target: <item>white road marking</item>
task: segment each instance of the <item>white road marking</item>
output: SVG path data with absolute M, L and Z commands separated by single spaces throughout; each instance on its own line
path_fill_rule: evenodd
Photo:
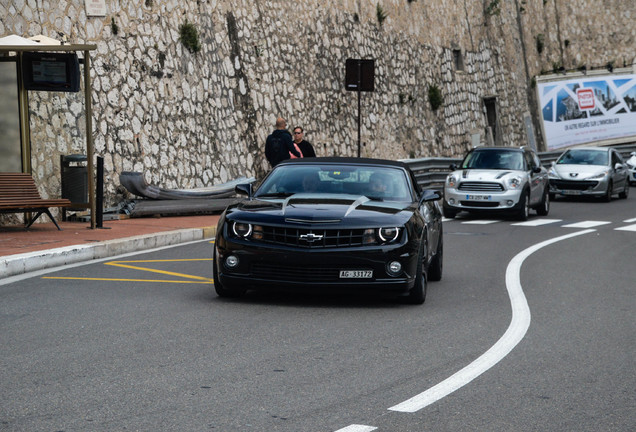
M 583 221 L 581 222 L 564 225 L 561 227 L 570 228 L 591 228 L 603 225 L 609 224 L 612 222 L 602 221 Z
M 629 223 L 636 222 L 636 218 L 631 218 L 633 219 L 629 219 L 622 221 L 625 223 Z
M 636 224 L 632 225 L 630 225 L 622 227 L 616 228 L 615 229 L 615 230 L 626 231 L 632 231 L 636 232 Z
M 563 221 L 560 219 L 536 219 L 534 220 L 516 223 L 511 224 L 511 225 L 520 226 L 539 226 Z
M 509 327 L 501 338 L 487 351 L 471 363 L 445 380 L 425 391 L 399 404 L 389 408 L 388 410 L 413 413 L 431 404 L 464 386 L 491 368 L 508 354 L 522 339 L 525 335 L 529 326 L 531 318 L 530 312 L 520 281 L 520 269 L 525 259 L 535 252 L 551 244 L 577 236 L 593 232 L 596 230 L 589 229 L 544 241 L 528 248 L 516 255 L 510 262 L 506 271 L 506 287 L 511 301 L 512 317 Z
M 476 224 L 480 225 L 491 224 L 496 223 L 501 221 L 499 220 L 471 220 L 462 222 L 460 223 L 464 224 Z
M 354 424 L 338 430 L 334 432 L 369 432 L 373 431 L 377 429 L 377 427 L 368 426 L 362 425 L 356 425 Z

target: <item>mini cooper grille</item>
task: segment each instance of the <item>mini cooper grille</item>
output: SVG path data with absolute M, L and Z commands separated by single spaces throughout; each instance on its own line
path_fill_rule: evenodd
M 462 182 L 457 189 L 467 191 L 492 192 L 498 192 L 504 190 L 502 185 L 498 183 L 486 182 Z
M 307 248 L 349 247 L 354 246 L 362 246 L 364 229 L 304 229 L 284 227 L 262 226 L 263 238 L 259 241 L 269 243 Z
M 594 188 L 599 183 L 596 181 L 580 181 L 558 180 L 551 180 L 551 184 L 558 189 L 569 190 L 578 190 L 582 191 L 588 189 Z
M 486 202 L 474 201 L 460 201 L 461 206 L 470 207 L 491 208 L 497 207 L 499 206 L 499 202 L 494 202 L 490 201 Z

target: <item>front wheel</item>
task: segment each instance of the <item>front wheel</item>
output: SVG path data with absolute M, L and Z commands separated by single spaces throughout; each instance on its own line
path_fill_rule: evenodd
M 424 263 L 427 255 L 424 243 L 420 248 L 418 255 L 418 260 L 415 277 L 415 283 L 405 300 L 407 304 L 420 305 L 425 302 L 427 287 L 427 280 Z
M 608 184 L 608 186 L 605 194 L 603 195 L 602 200 L 606 202 L 610 202 L 612 198 L 612 195 L 613 185 L 611 181 Z
M 432 260 L 427 272 L 428 280 L 435 281 L 440 281 L 442 277 L 443 267 L 443 240 L 442 233 L 441 231 L 438 241 L 438 245 L 436 253 Z
M 445 205 L 443 205 L 443 216 L 449 219 L 451 219 L 455 218 L 458 212 L 458 211 L 449 207 Z
M 529 198 L 528 191 L 524 190 L 521 195 L 517 208 L 515 212 L 515 219 L 522 221 L 526 221 L 529 216 Z
M 541 216 L 547 216 L 549 212 L 550 204 L 550 195 L 547 188 L 546 188 L 544 192 L 542 200 L 539 206 L 536 210 L 537 214 Z

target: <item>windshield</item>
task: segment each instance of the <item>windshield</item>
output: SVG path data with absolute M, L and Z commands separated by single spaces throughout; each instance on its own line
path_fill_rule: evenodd
M 604 150 L 582 149 L 572 149 L 567 151 L 557 160 L 557 164 L 587 165 L 600 165 L 604 166 L 608 165 L 608 152 Z
M 412 201 L 413 197 L 407 175 L 404 170 L 397 168 L 375 166 L 299 164 L 285 165 L 276 167 L 257 189 L 254 196 L 258 198 L 271 197 L 286 197 L 296 193 L 364 195 L 371 199 L 387 201 Z
M 479 150 L 470 152 L 463 160 L 461 166 L 462 169 L 491 169 L 514 170 L 523 170 L 524 166 L 523 153 L 519 151 L 499 150 Z

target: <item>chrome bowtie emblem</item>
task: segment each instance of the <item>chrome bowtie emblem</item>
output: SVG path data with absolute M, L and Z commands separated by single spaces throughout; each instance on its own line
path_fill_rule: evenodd
M 569 173 L 570 177 L 576 177 L 580 174 L 578 173 L 570 173 L 570 175 Z
M 312 244 L 315 240 L 316 241 L 322 240 L 323 236 L 323 235 L 311 233 L 307 233 L 309 234 L 304 234 L 299 236 L 299 239 L 304 240 Z

